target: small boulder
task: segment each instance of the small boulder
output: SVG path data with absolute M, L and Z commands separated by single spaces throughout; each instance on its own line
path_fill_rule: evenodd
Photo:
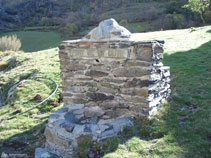
M 104 112 L 100 107 L 96 106 L 94 107 L 86 107 L 84 112 L 85 116 L 86 117 L 91 118 L 95 116 L 99 116 L 98 117 L 103 115 L 104 113 Z
M 47 149 L 43 148 L 37 148 L 35 151 L 35 158 L 58 158 L 60 157 L 52 153 Z
M 121 26 L 112 18 L 110 19 L 105 20 L 101 22 L 100 22 L 99 26 L 94 29 L 88 33 L 89 34 L 84 37 L 85 41 L 86 40 L 88 39 L 93 40 L 108 39 L 113 38 L 129 38 L 131 37 L 131 33 L 125 28 Z
M 75 121 L 75 114 L 74 116 L 73 112 L 67 112 L 64 116 L 65 120 L 70 123 L 74 123 Z

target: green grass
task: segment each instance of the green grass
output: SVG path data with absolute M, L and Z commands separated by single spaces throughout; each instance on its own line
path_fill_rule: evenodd
M 136 126 L 132 129 L 128 130 L 126 129 L 122 134 L 124 137 L 128 135 L 130 136 L 129 140 L 124 144 L 119 145 L 115 152 L 105 155 L 104 158 L 175 158 L 209 158 L 211 154 L 211 97 L 211 36 L 210 32 L 211 26 L 197 28 L 197 31 L 192 32 L 188 29 L 184 30 L 175 30 L 158 32 L 135 34 L 136 38 L 145 39 L 162 39 L 166 41 L 165 48 L 165 57 L 163 61 L 165 65 L 169 65 L 171 68 L 171 75 L 172 79 L 171 84 L 172 93 L 171 96 L 173 101 L 161 108 L 159 114 L 149 121 L 138 120 Z M 144 140 L 139 138 L 139 137 L 144 138 Z
M 16 66 L 12 69 L 5 72 L 0 72 L 0 81 L 1 89 L 8 89 L 9 85 L 15 82 L 19 81 L 19 79 L 31 73 L 35 70 L 40 70 L 39 76 L 44 77 L 52 78 L 54 80 L 60 85 L 60 73 L 58 53 L 58 48 L 55 48 L 42 51 L 29 53 L 19 52 L 17 58 L 17 62 Z M 4 121 L 0 123 L 0 140 L 5 140 L 12 138 L 16 140 L 22 141 L 30 143 L 30 148 L 26 148 L 29 153 L 29 149 L 33 149 L 41 144 L 37 144 L 40 135 L 43 131 L 46 122 L 50 114 L 57 109 L 62 107 L 59 103 L 56 107 L 46 102 L 39 107 L 23 115 L 11 120 Z M 30 80 L 26 81 L 23 85 L 19 86 L 15 91 L 13 99 L 6 106 L 0 107 L 0 119 L 4 119 L 13 116 L 12 113 L 17 110 L 25 111 L 36 104 L 40 102 L 33 99 L 37 94 L 41 95 L 43 99 L 47 97 L 55 88 L 54 84 L 47 80 L 41 79 L 39 80 Z M 59 98 L 60 89 L 50 100 L 57 101 Z M 0 141 L 0 149 L 1 151 L 2 142 Z M 38 133 L 35 137 L 33 133 Z
M 61 40 L 61 38 L 59 34 L 55 32 L 48 32 L 30 31 L 22 31 L 18 32 L 14 32 L 4 33 L 0 34 L 0 37 L 7 35 L 16 34 L 17 36 L 21 41 L 22 45 L 21 50 L 23 50 L 25 52 L 33 52 L 42 50 L 52 48 L 57 47 L 59 43 Z M 29 29 L 28 27 L 27 29 Z
M 126 128 L 120 136 L 112 138 L 101 144 L 94 145 L 105 154 L 103 158 L 209 158 L 211 154 L 211 98 L 211 40 L 211 25 L 206 27 L 196 28 L 196 31 L 191 32 L 190 29 L 153 32 L 136 34 L 134 36 L 142 40 L 153 39 L 165 40 L 165 52 L 164 64 L 171 67 L 171 77 L 172 101 L 161 108 L 158 114 L 151 120 L 141 118 L 136 120 L 136 126 L 132 128 Z M 40 107 L 15 119 L 6 121 L 0 124 L 0 142 L 15 139 L 30 143 L 30 148 L 27 148 L 27 152 L 33 152 L 36 146 L 41 146 L 39 142 L 43 132 L 45 124 L 49 115 L 54 111 L 62 106 L 55 107 L 46 103 Z M 58 48 L 29 53 L 19 52 L 16 67 L 5 72 L 0 72 L 0 82 L 1 88 L 5 89 L 9 84 L 19 80 L 20 76 L 25 76 L 35 70 L 40 70 L 40 76 L 46 76 L 55 80 L 60 83 L 59 69 Z M 18 109 L 26 110 L 37 103 L 33 99 L 38 93 L 45 98 L 54 88 L 53 84 L 45 80 L 35 81 L 37 80 L 31 80 L 26 82 L 15 91 L 15 94 L 9 105 L 0 108 L 0 118 L 6 118 L 13 112 Z M 85 144 L 79 148 L 83 153 L 87 153 Z M 59 92 L 51 99 L 56 101 L 59 97 Z

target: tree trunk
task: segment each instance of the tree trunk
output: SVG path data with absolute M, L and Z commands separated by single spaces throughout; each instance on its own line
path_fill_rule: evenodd
M 203 13 L 200 13 L 201 21 L 202 19 L 203 24 L 205 24 L 205 19 L 204 21 Z
M 211 0 L 210 1 L 209 6 L 209 10 L 211 10 Z

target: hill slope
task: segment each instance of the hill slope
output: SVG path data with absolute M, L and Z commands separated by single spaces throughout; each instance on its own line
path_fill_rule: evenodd
M 171 66 L 171 79 L 172 99 L 170 103 L 166 105 L 160 110 L 159 114 L 151 120 L 141 119 L 137 120 L 137 125 L 133 128 L 127 129 L 118 137 L 113 138 L 102 145 L 99 149 L 104 149 L 100 152 L 106 154 L 104 158 L 157 158 L 170 157 L 181 158 L 185 157 L 198 158 L 208 158 L 211 153 L 210 149 L 211 143 L 211 110 L 210 106 L 211 100 L 211 77 L 211 26 L 198 28 L 193 32 L 187 29 L 185 30 L 175 30 L 136 34 L 137 38 L 144 39 L 163 39 L 166 41 L 165 48 L 165 53 L 164 64 Z M 59 90 L 56 95 L 48 102 L 30 112 L 16 118 L 12 120 L 8 120 L 0 123 L 0 148 L 27 154 L 32 155 L 34 148 L 41 145 L 44 139 L 42 135 L 48 116 L 54 111 L 63 105 L 58 103 L 59 95 Z M 35 69 L 40 71 L 39 75 L 51 78 L 60 83 L 60 74 L 58 52 L 58 48 L 29 53 L 20 52 L 17 57 L 16 65 L 11 69 L 0 73 L 0 80 L 1 90 L 7 89 L 9 83 L 13 83 L 33 72 Z M 43 100 L 55 88 L 51 83 L 45 80 L 31 80 L 18 87 L 14 94 L 14 98 L 11 100 L 9 105 L 0 108 L 0 119 L 8 117 L 17 110 L 25 110 L 35 105 L 38 101 L 35 96 L 40 95 Z M 80 147 L 80 155 L 87 157 L 86 149 Z M 13 143 L 17 144 L 23 141 L 22 145 L 16 146 Z
M 194 14 L 186 9 L 182 9 L 182 7 L 188 0 L 164 0 L 160 1 L 154 0 L 114 0 L 116 1 L 108 0 L 59 0 L 61 1 L 55 0 L 15 0 L 17 1 L 0 0 L 0 31 L 4 31 L 9 29 L 22 28 L 28 26 L 38 26 L 42 25 L 53 26 L 59 26 L 63 34 L 68 33 L 67 29 L 69 24 L 73 24 L 77 25 L 78 31 L 82 31 L 88 26 L 92 26 L 99 23 L 101 21 L 110 18 L 115 18 L 118 22 L 124 19 L 131 23 L 139 23 L 144 24 L 142 31 L 160 30 L 161 28 L 166 29 L 183 28 L 193 26 L 200 26 L 201 22 L 198 14 Z M 137 27 L 133 27 L 132 32 L 136 32 Z
M 105 155 L 104 158 L 165 158 L 163 157 L 180 158 L 186 157 L 195 158 L 208 158 L 211 154 L 210 146 L 211 146 L 211 98 L 211 64 L 211 26 L 202 27 L 193 32 L 187 29 L 185 30 L 175 30 L 167 31 L 136 34 L 137 38 L 144 39 L 162 39 L 166 41 L 165 50 L 164 64 L 171 67 L 171 85 L 172 93 L 171 95 L 172 99 L 170 103 L 166 105 L 160 110 L 159 114 L 150 121 L 142 120 L 137 120 L 138 124 L 132 129 L 127 129 L 122 133 L 130 138 L 127 142 L 119 145 L 115 150 L 115 152 Z

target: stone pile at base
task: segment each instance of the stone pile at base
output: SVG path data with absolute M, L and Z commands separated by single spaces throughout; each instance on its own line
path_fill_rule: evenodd
M 154 114 L 170 94 L 170 76 L 169 67 L 163 66 L 161 60 L 163 57 L 163 42 L 154 40 L 150 41 L 138 41 L 131 38 L 132 34 L 127 30 L 119 25 L 113 18 L 100 23 L 98 27 L 93 30 L 81 40 L 67 41 L 61 43 L 59 55 L 61 66 L 62 93 L 64 104 L 63 108 L 53 113 L 50 117 L 45 132 L 46 139 L 45 150 L 64 158 L 71 158 L 78 147 L 78 140 L 83 136 L 89 137 L 94 141 L 100 141 L 118 134 L 127 126 L 133 126 L 133 117 L 144 116 L 149 117 Z

